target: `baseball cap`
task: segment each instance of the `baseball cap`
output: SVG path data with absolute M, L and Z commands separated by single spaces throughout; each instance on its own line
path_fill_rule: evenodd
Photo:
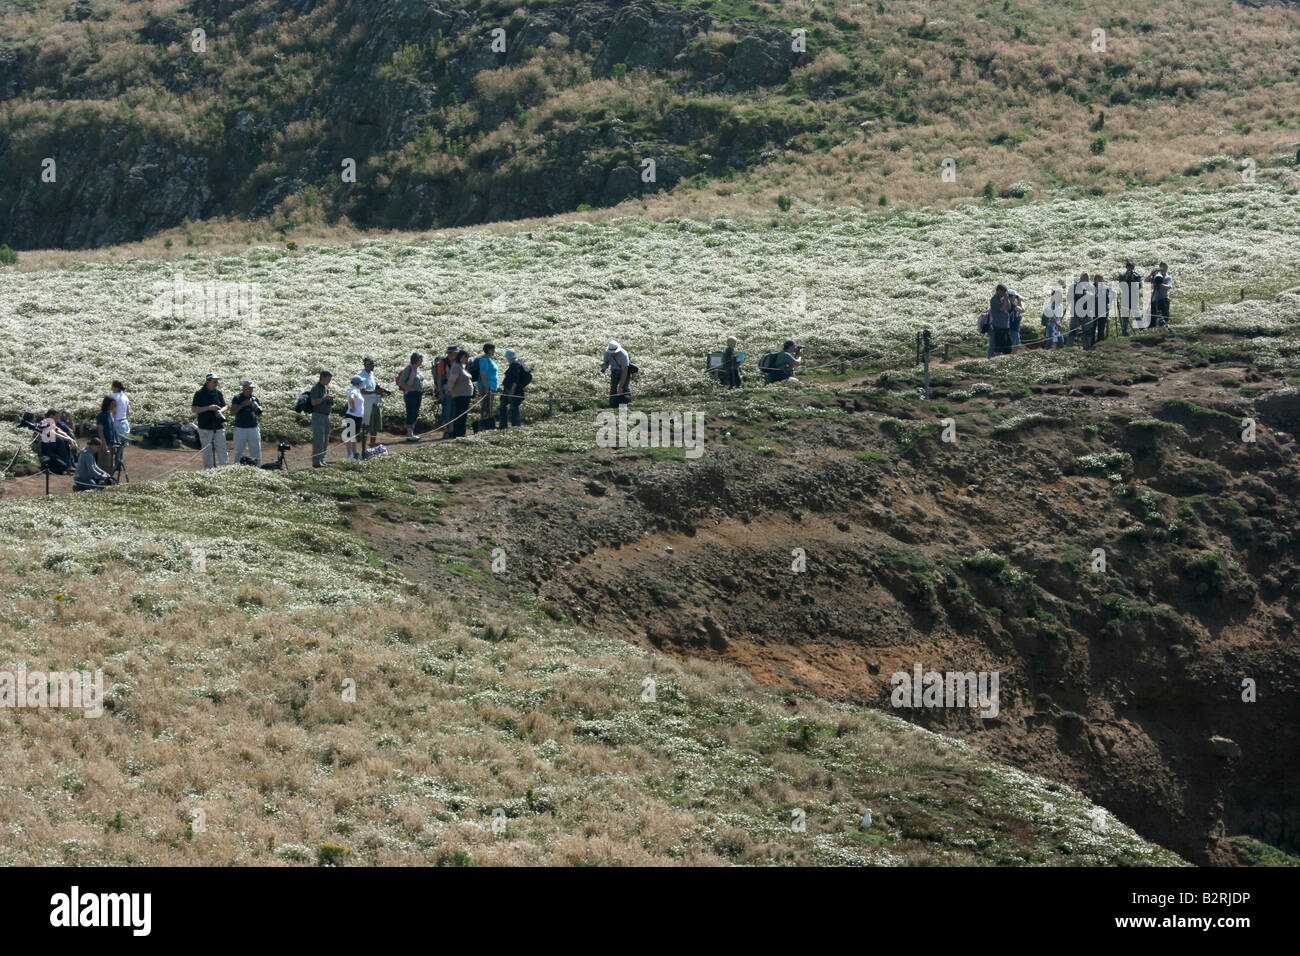
M 786 349 L 796 347 L 796 342 L 792 339 L 786 340 L 783 346 Z
M 359 375 L 354 375 L 350 380 L 352 384 L 362 384 L 365 380 Z
M 219 381 L 219 376 L 212 373 L 208 373 L 206 377 L 205 381 Z
M 374 364 L 374 360 L 371 356 L 366 356 L 363 360 L 363 365 L 370 364 Z
M 242 381 L 242 387 L 255 387 L 253 381 L 247 379 Z

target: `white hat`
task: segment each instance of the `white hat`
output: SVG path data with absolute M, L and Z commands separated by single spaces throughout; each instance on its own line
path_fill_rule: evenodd
M 620 350 L 619 344 L 615 341 L 611 340 L 607 346 L 605 351 L 608 353 L 612 353 L 616 352 Z

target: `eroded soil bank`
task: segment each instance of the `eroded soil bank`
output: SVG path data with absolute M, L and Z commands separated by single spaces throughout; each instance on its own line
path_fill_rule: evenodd
M 1300 595 L 1300 474 L 1293 435 L 1300 415 L 1300 390 L 1257 372 L 1223 338 L 1208 356 L 1170 338 L 1118 346 L 1106 370 L 1086 380 L 1028 388 L 980 386 L 980 365 L 938 370 L 932 402 L 890 379 L 810 383 L 789 390 L 789 410 L 757 421 L 738 412 L 709 420 L 707 454 L 694 462 L 668 451 L 596 450 L 541 466 L 510 468 L 450 486 L 436 538 L 387 517 L 358 512 L 355 525 L 412 577 L 465 587 L 467 566 L 485 569 L 492 548 L 506 546 L 508 570 L 472 575 L 474 585 L 515 597 L 525 588 L 555 614 L 675 653 L 728 660 L 767 682 L 879 708 L 968 740 L 1002 761 L 1073 784 L 1146 836 L 1199 863 L 1226 864 L 1244 860 L 1235 838 L 1249 836 L 1294 854 L 1300 850 L 1300 736 L 1300 657 L 1295 622 Z M 980 718 L 972 708 L 893 708 L 891 674 L 923 670 L 999 672 L 999 708 L 996 718 Z M 953 420 L 957 441 L 941 441 L 937 421 Z M 1256 420 L 1255 442 L 1242 441 L 1242 418 Z

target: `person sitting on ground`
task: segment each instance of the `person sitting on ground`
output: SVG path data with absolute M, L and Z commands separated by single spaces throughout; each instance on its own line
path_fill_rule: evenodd
M 740 387 L 741 381 L 737 348 L 738 340 L 732 335 L 726 339 L 726 348 L 723 355 L 721 379 L 724 385 L 729 388 Z
M 784 344 L 781 351 L 777 352 L 771 362 L 767 375 L 769 383 L 774 383 L 784 381 L 799 381 L 794 377 L 794 373 L 801 364 L 802 360 L 803 347 L 796 344 L 793 339 L 787 339 Z
M 994 295 L 990 300 L 990 313 L 989 326 L 993 344 L 993 355 L 1004 355 L 1011 354 L 1011 335 L 1013 306 L 1007 287 L 1002 284 L 997 284 Z
M 473 381 L 467 369 L 469 353 L 460 349 L 448 369 L 447 378 L 448 383 L 447 388 L 452 401 L 451 438 L 460 438 L 466 436 L 466 422 L 473 396 Z
M 345 445 L 346 460 L 361 459 L 361 455 L 356 452 L 359 438 L 364 449 L 364 428 L 365 400 L 362 393 L 363 377 L 359 374 L 353 376 L 350 381 L 351 386 L 346 394 L 346 408 L 344 417 L 343 434 Z
M 101 468 L 96 461 L 96 455 L 101 452 L 101 441 L 97 438 L 90 438 L 87 442 L 78 459 L 74 479 L 74 492 L 80 492 L 90 490 L 100 490 L 112 482 L 108 472 Z
M 113 464 L 113 449 L 118 443 L 115 425 L 116 419 L 115 413 L 116 401 L 110 394 L 101 401 L 101 408 L 96 418 L 96 423 L 99 451 L 99 466 L 107 471 L 111 471 Z
M 116 403 L 114 411 L 115 417 L 115 430 L 119 443 L 128 443 L 130 432 L 129 414 L 130 402 L 129 398 L 125 392 L 123 383 L 116 380 L 111 384 L 111 393 Z
M 494 429 L 496 425 L 493 404 L 495 395 L 499 387 L 499 369 L 494 359 L 495 347 L 492 343 L 484 343 L 483 354 L 475 360 L 477 364 L 475 380 L 481 394 L 479 428 Z
M 609 404 L 611 408 L 616 408 L 623 404 L 630 404 L 630 378 L 634 367 L 631 362 L 629 352 L 617 342 L 610 340 L 604 353 L 601 372 L 610 371 L 610 393 Z
M 531 375 L 513 349 L 507 349 L 503 355 L 508 363 L 504 378 L 499 417 L 499 428 L 507 428 L 507 422 L 514 427 L 521 427 L 520 407 L 525 395 L 525 390 L 531 379 Z
M 55 465 L 56 473 L 65 473 L 73 470 L 77 457 L 81 450 L 74 436 L 61 423 L 58 410 L 52 408 L 47 410 L 45 417 L 36 423 L 38 439 L 42 446 L 41 455 L 54 459 L 61 463 L 61 470 Z
M 419 441 L 415 431 L 423 398 L 424 386 L 424 376 L 420 370 L 424 359 L 423 353 L 412 352 L 408 366 L 399 375 L 396 382 L 398 388 L 402 393 L 405 402 L 407 442 L 414 443 Z

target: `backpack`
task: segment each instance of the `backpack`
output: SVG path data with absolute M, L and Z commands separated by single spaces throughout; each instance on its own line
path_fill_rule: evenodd
M 311 413 L 313 409 L 311 402 L 310 391 L 304 391 L 298 398 L 294 407 L 295 411 L 301 413 Z
M 985 333 L 989 330 L 989 326 L 991 319 L 991 309 L 987 309 L 978 317 L 977 326 L 978 333 Z
M 468 363 L 467 370 L 472 379 L 477 383 L 480 376 L 480 360 L 482 356 L 475 358 Z
M 527 365 L 521 363 L 518 381 L 518 388 L 521 390 L 531 385 L 533 379 L 531 366 Z
M 179 437 L 181 443 L 190 448 L 196 450 L 201 449 L 201 441 L 198 429 L 196 425 L 191 423 L 187 423 L 181 427 Z

